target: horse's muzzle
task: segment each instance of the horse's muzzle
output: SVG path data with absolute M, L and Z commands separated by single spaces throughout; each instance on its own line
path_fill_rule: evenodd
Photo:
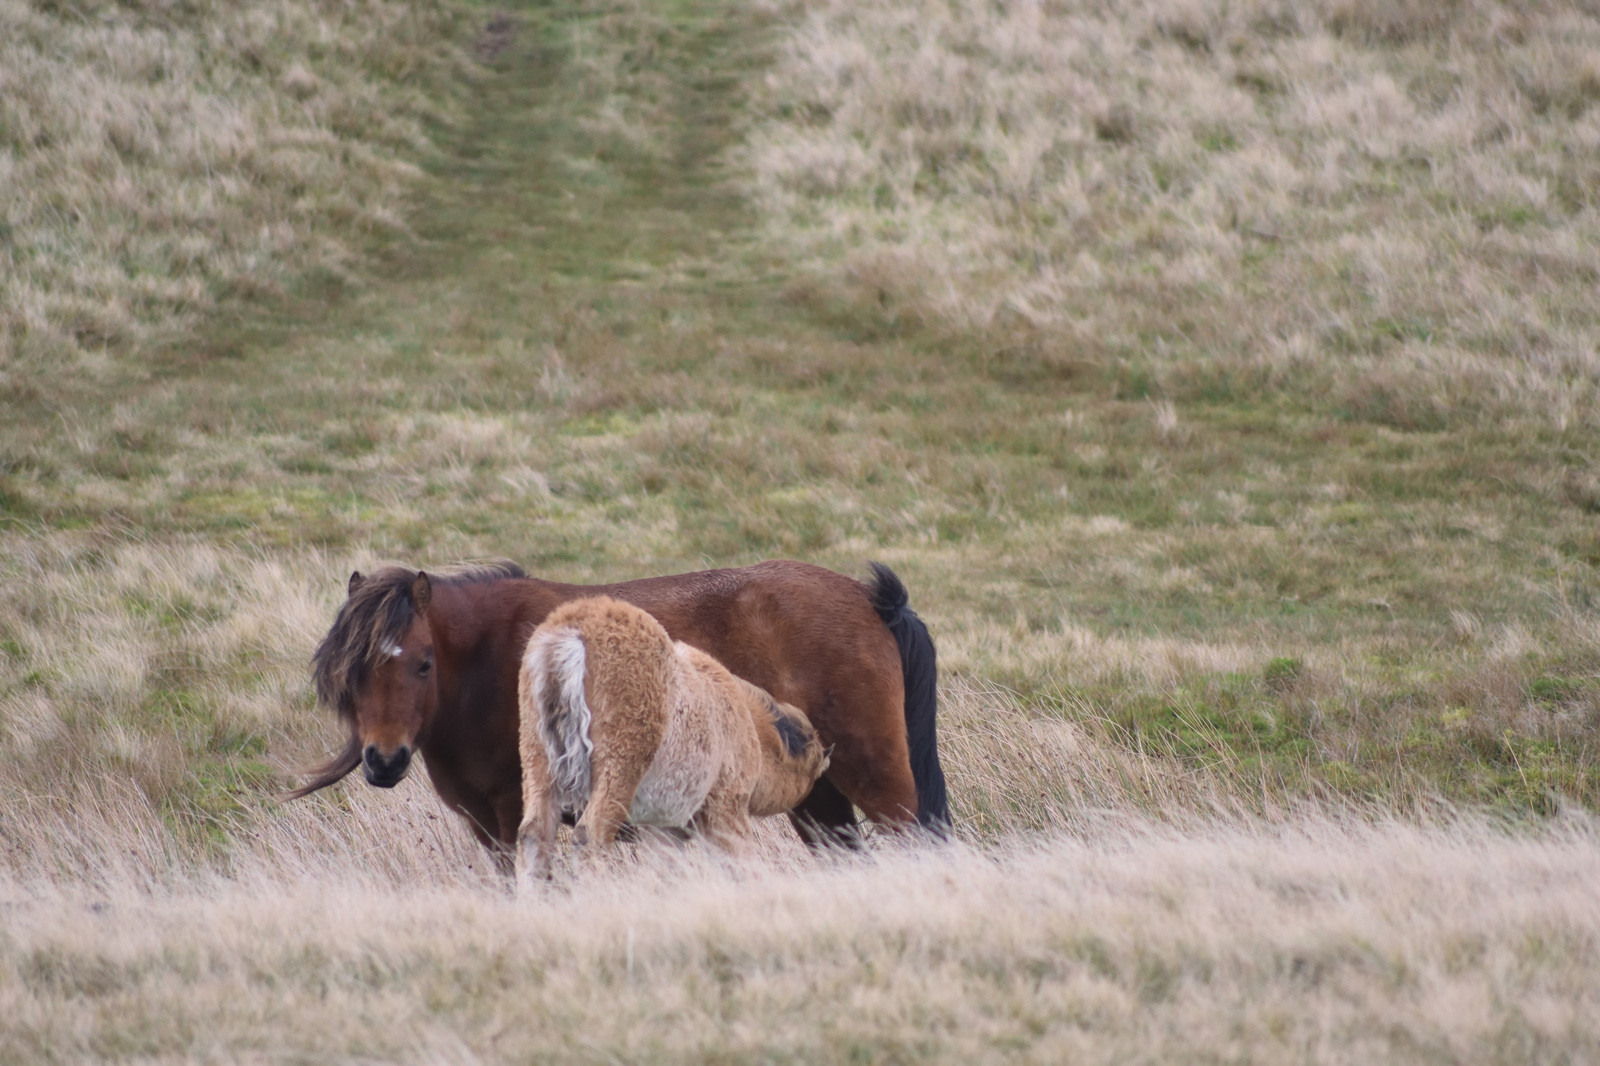
M 391 788 L 398 784 L 404 777 L 407 771 L 411 757 L 411 748 L 402 744 L 391 756 L 384 756 L 375 744 L 369 744 L 365 747 L 362 766 L 368 783 L 376 787 Z

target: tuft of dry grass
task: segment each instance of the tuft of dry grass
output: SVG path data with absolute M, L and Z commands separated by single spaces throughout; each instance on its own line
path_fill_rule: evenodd
M 416 162 L 431 150 L 428 126 L 458 117 L 458 94 L 475 69 L 456 42 L 466 30 L 471 8 L 451 0 L 406 3 L 372 0 L 351 4 L 290 0 L 245 6 L 220 0 L 135 3 L 31 4 L 10 0 L 0 5 L 0 389 L 20 403 L 53 395 L 61 376 L 141 372 L 143 360 L 126 358 L 151 341 L 180 342 L 222 302 L 254 300 L 291 289 L 321 296 L 353 281 L 378 239 L 411 234 L 402 201 L 421 174 Z
M 742 154 L 772 242 L 807 256 L 831 300 L 882 303 L 906 321 L 989 335 L 997 347 L 1024 337 L 1046 362 L 1125 361 L 1168 397 L 1267 390 L 1404 428 L 1529 420 L 1592 432 L 1600 418 L 1599 324 L 1591 295 L 1599 270 L 1593 153 L 1600 125 L 1600 21 L 1587 4 L 1387 3 L 1358 0 L 1255 0 L 1228 4 L 1167 0 L 1115 6 L 1065 0 L 950 5 L 934 0 L 835 1 L 797 8 L 761 101 L 765 117 Z
M 187 855 L 226 847 L 226 819 L 259 808 L 275 786 L 321 750 L 325 729 L 312 710 L 306 651 L 325 630 L 339 576 L 338 566 L 314 554 L 288 559 L 226 552 L 204 543 L 150 545 L 136 541 L 105 548 L 57 537 L 39 541 L 9 541 L 0 553 L 0 574 L 13 595 L 0 610 L 0 748 L 7 754 L 0 775 L 0 803 L 22 810 L 42 803 L 59 811 L 94 811 L 102 804 L 148 803 L 167 817 L 163 838 Z M 64 861 L 47 847 L 38 862 Z

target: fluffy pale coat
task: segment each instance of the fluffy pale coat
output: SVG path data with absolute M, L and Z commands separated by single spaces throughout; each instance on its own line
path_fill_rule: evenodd
M 623 823 L 693 828 L 731 852 L 741 850 L 752 836 L 751 817 L 787 812 L 806 796 L 827 765 L 827 756 L 806 715 L 737 677 L 706 653 L 669 637 L 665 629 L 644 610 L 603 596 L 572 601 L 555 609 L 530 637 L 519 674 L 520 743 L 525 813 L 518 837 L 517 864 L 524 881 L 546 877 L 561 810 L 577 811 L 576 843 L 611 844 Z

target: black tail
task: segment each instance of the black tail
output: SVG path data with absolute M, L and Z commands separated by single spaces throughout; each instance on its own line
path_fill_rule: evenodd
M 897 641 L 903 668 L 905 696 L 905 716 L 911 766 L 919 803 L 918 823 L 940 835 L 945 835 L 951 823 L 945 780 L 938 756 L 936 732 L 937 698 L 937 674 L 936 649 L 926 626 L 909 606 L 909 594 L 900 579 L 885 564 L 869 563 L 874 579 L 870 596 L 875 609 Z

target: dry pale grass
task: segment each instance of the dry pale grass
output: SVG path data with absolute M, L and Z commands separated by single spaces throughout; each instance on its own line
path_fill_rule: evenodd
M 877 847 L 863 857 L 828 859 L 769 838 L 762 861 L 736 868 L 699 849 L 642 846 L 609 871 L 568 877 L 540 896 L 518 899 L 480 870 L 465 869 L 472 846 L 415 781 L 389 796 L 363 795 L 338 822 L 301 810 L 253 826 L 227 872 L 180 870 L 149 846 L 152 814 L 131 803 L 82 822 L 27 810 L 8 820 L 8 836 L 54 836 L 80 868 L 43 870 L 11 859 L 0 877 L 0 1059 L 7 1061 L 318 1061 L 495 1062 L 554 1056 L 566 1061 L 1173 1061 L 1477 1062 L 1580 1061 L 1597 1053 L 1600 991 L 1592 961 L 1600 939 L 1600 846 L 1587 821 L 1516 838 L 1470 822 L 1425 828 L 1300 820 L 1274 828 L 1235 822 L 1177 832 L 1104 811 L 1093 835 L 1049 835 L 979 847 Z
M 0 789 L 8 804 L 53 796 L 92 797 L 102 789 L 130 787 L 156 804 L 176 803 L 175 825 L 195 829 L 237 806 L 234 793 L 266 790 L 275 777 L 264 761 L 269 739 L 303 752 L 306 733 L 321 733 L 324 724 L 310 717 L 306 653 L 325 628 L 338 577 L 329 561 L 310 554 L 290 560 L 226 552 L 204 543 L 149 545 L 134 541 L 109 548 L 60 537 L 7 540 L 0 561 L 6 587 L 14 592 L 1 612 L 0 747 L 5 753 Z M 198 763 L 219 756 L 233 762 L 230 770 L 214 776 Z
M 741 157 L 754 172 L 749 185 L 779 246 L 809 249 L 817 275 L 855 302 L 879 301 L 908 319 L 1026 338 L 1046 362 L 1125 360 L 1167 393 L 1284 390 L 1406 428 L 1482 419 L 1594 427 L 1600 371 L 1592 290 L 1600 271 L 1600 234 L 1592 201 L 1600 114 L 1600 21 L 1584 3 L 1382 3 L 1363 0 L 1163 0 L 1119 5 L 1073 0 L 948 4 L 935 0 L 832 1 L 802 6 L 765 87 L 766 118 Z
M 312 276 L 322 286 L 347 282 L 376 237 L 409 233 L 401 202 L 430 146 L 424 124 L 452 117 L 455 86 L 472 74 L 472 63 L 455 43 L 468 27 L 469 9 L 449 0 L 409 3 L 371 0 L 350 4 L 296 0 L 244 5 L 225 2 L 32 4 L 0 2 L 0 385 L 24 401 L 53 386 L 41 370 L 105 372 L 117 354 L 191 328 L 224 299 L 260 297 Z

